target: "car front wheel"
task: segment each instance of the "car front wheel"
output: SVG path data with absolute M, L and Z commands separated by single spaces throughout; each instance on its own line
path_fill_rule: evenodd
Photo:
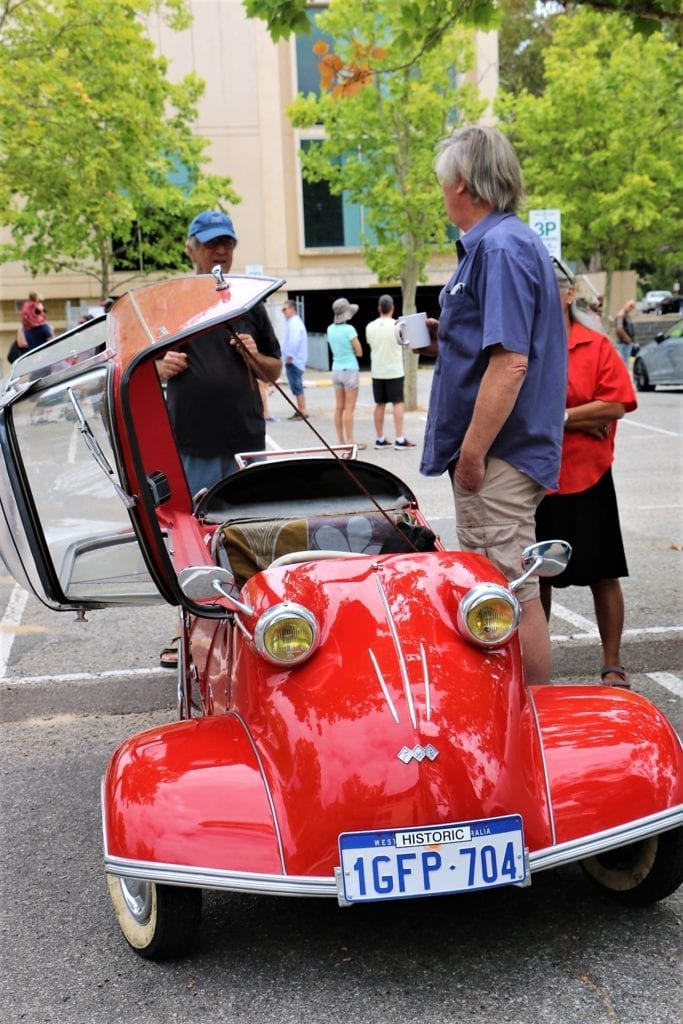
M 644 365 L 641 360 L 637 359 L 632 370 L 637 391 L 644 392 L 653 391 L 654 387 L 650 384 L 648 375 Z
M 675 829 L 587 859 L 581 862 L 582 868 L 593 881 L 612 896 L 622 902 L 634 906 L 646 906 L 665 898 L 673 893 L 683 882 L 683 826 Z
M 194 943 L 201 917 L 202 894 L 200 889 L 166 886 L 139 879 L 107 875 L 110 896 L 119 925 L 127 942 L 137 954 L 148 959 L 163 960 L 179 957 L 187 953 Z

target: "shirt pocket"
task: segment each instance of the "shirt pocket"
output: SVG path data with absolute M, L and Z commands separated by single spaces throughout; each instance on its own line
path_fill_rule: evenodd
M 453 343 L 458 347 L 469 350 L 471 346 L 468 342 L 474 334 L 480 347 L 482 326 L 480 308 L 477 298 L 468 286 L 464 286 L 464 290 L 457 292 L 447 292 L 443 300 L 439 324 L 439 335 L 448 342 Z

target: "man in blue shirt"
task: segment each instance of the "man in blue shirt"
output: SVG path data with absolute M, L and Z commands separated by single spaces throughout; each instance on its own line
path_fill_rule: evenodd
M 285 320 L 284 331 L 281 348 L 283 361 L 290 389 L 296 400 L 297 410 L 289 419 L 308 419 L 304 392 L 303 377 L 307 362 L 308 354 L 308 338 L 305 326 L 297 311 L 296 303 L 291 300 L 285 300 L 282 309 Z
M 535 540 L 534 510 L 547 490 L 557 486 L 561 454 L 566 390 L 566 335 L 559 292 L 550 256 L 539 237 L 515 215 L 523 196 L 521 169 L 512 145 L 497 129 L 475 125 L 458 130 L 443 145 L 435 165 L 449 218 L 460 230 L 457 269 L 440 295 L 441 318 L 428 321 L 437 354 L 421 466 L 424 475 L 437 476 L 448 470 L 453 482 L 459 545 L 464 550 L 481 552 L 491 559 L 509 580 L 519 575 L 521 550 Z M 531 685 L 550 682 L 551 662 L 549 631 L 540 602 L 538 582 L 532 578 L 516 593 L 522 604 L 520 635 L 527 679 Z

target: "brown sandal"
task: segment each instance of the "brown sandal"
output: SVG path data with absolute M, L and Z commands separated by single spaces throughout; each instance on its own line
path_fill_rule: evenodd
M 602 667 L 600 674 L 601 682 L 605 685 L 630 690 L 631 686 L 627 679 L 626 670 L 621 666 L 615 666 L 610 665 Z M 620 681 L 612 681 L 606 682 L 605 677 L 611 673 L 620 677 Z
M 173 670 L 177 669 L 178 665 L 178 644 L 180 640 L 180 636 L 176 636 L 170 641 L 168 645 L 161 650 L 159 659 L 161 668 Z

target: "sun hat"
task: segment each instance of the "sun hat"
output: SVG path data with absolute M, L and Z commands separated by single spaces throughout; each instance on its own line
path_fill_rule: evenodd
M 188 238 L 195 237 L 202 245 L 218 237 L 227 236 L 237 240 L 236 233 L 231 218 L 221 211 L 211 210 L 206 210 L 195 216 L 188 230 Z
M 333 302 L 332 307 L 334 318 L 334 323 L 338 324 L 349 321 L 358 312 L 359 306 L 348 301 L 347 299 L 342 297 Z

